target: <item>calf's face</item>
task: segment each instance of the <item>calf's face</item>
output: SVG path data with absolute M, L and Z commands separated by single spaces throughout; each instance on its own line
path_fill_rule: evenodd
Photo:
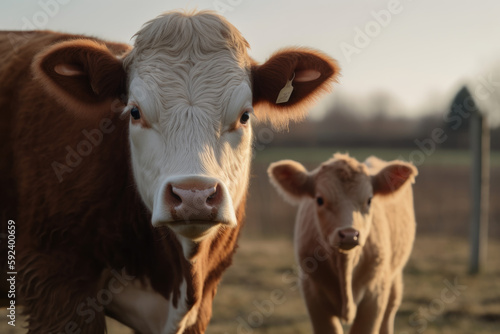
M 110 115 L 111 105 L 123 116 L 129 117 L 129 137 L 132 167 L 137 188 L 145 204 L 151 212 L 153 226 L 168 226 L 182 238 L 197 241 L 214 232 L 221 226 L 233 227 L 237 225 L 236 212 L 244 199 L 248 184 L 252 137 L 252 124 L 256 118 L 267 120 L 279 127 L 304 116 L 308 101 L 327 88 L 338 72 L 335 61 L 317 52 L 305 49 L 288 49 L 277 53 L 262 65 L 256 64 L 247 54 L 248 44 L 236 29 L 221 17 L 208 11 L 194 14 L 168 13 L 148 22 L 136 35 L 134 48 L 122 59 L 117 58 L 105 45 L 89 40 L 75 40 L 63 42 L 50 47 L 37 56 L 33 66 L 34 73 L 51 94 L 79 117 L 94 120 Z M 293 83 L 292 95 L 283 96 L 282 89 Z
M 370 232 L 373 215 L 373 206 L 379 197 L 396 193 L 406 182 L 411 182 L 416 174 L 416 169 L 410 164 L 400 161 L 383 163 L 384 167 L 372 174 L 369 167 L 346 155 L 335 154 L 333 158 L 324 163 L 314 171 L 309 172 L 300 164 L 294 161 L 282 161 L 271 164 L 268 172 L 272 183 L 285 198 L 292 203 L 302 203 L 313 206 L 315 216 L 313 220 L 330 245 L 342 251 L 348 251 L 354 247 L 364 245 Z

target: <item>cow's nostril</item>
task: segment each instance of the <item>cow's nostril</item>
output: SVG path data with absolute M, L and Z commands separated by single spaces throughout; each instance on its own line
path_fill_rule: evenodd
M 222 190 L 221 190 L 219 185 L 218 184 L 210 190 L 213 192 L 208 196 L 206 200 L 206 204 L 210 206 L 214 206 L 219 205 L 222 199 Z
M 211 189 L 212 193 L 208 196 L 207 200 L 215 198 L 216 194 L 217 194 L 217 190 L 215 186 L 214 188 Z
M 182 204 L 182 199 L 175 191 L 171 184 L 169 184 L 167 190 L 166 195 L 167 199 L 167 203 L 168 203 L 174 206 L 174 207 L 179 205 Z

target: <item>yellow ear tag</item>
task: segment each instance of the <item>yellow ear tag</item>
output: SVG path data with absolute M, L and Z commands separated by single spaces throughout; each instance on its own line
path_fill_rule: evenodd
M 277 98 L 276 103 L 277 104 L 284 103 L 288 102 L 294 89 L 292 85 L 292 81 L 293 81 L 295 77 L 295 73 L 293 73 L 293 75 L 292 79 L 288 80 L 285 85 L 281 90 Z

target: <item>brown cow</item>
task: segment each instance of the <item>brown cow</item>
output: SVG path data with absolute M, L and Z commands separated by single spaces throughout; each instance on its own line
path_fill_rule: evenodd
M 308 172 L 301 164 L 289 160 L 272 163 L 268 171 L 272 183 L 286 200 L 300 205 L 296 220 L 295 233 L 296 257 L 302 270 L 301 287 L 315 333 L 344 333 L 339 319 L 351 325 L 350 333 L 357 334 L 393 333 L 394 318 L 402 297 L 402 272 L 411 252 L 415 231 L 412 187 L 417 171 L 413 165 L 400 161 L 384 162 L 371 156 L 365 163 L 360 163 L 347 155 L 335 154 L 333 158 L 325 162 L 312 172 Z
M 91 38 L 45 31 L 0 33 L 0 188 L 0 212 L 2 232 L 7 233 L 7 220 L 14 221 L 17 241 L 15 265 L 8 269 L 2 259 L 2 273 L 17 270 L 17 307 L 21 302 L 28 317 L 29 333 L 105 333 L 104 315 L 108 314 L 141 333 L 203 333 L 210 320 L 212 301 L 223 271 L 230 265 L 237 238 L 242 225 L 250 169 L 253 114 L 279 127 L 304 117 L 308 104 L 330 87 L 338 71 L 335 61 L 316 51 L 300 48 L 281 50 L 260 66 L 247 55 L 248 44 L 237 30 L 223 18 L 211 12 L 185 13 L 172 12 L 162 15 L 146 24 L 136 35 L 134 47 Z M 292 83 L 294 91 L 281 90 Z

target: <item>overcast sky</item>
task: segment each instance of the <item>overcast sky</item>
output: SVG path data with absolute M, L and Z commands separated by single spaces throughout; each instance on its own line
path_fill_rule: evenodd
M 142 24 L 165 11 L 176 9 L 213 9 L 222 14 L 241 31 L 251 45 L 251 56 L 262 62 L 277 49 L 293 45 L 314 47 L 325 52 L 338 60 L 342 69 L 342 76 L 336 90 L 353 98 L 362 100 L 379 93 L 388 94 L 398 101 L 406 113 L 414 114 L 432 104 L 446 102 L 462 83 L 483 74 L 493 62 L 500 60 L 500 1 L 488 0 L 479 1 L 455 0 L 386 0 L 193 0 L 189 1 L 173 0 L 120 0 L 105 1 L 101 0 L 0 0 L 0 30 L 14 30 L 38 28 L 91 35 L 107 39 L 128 42 Z M 316 115 L 321 113 L 321 107 L 315 110 Z M 323 105 L 333 98 L 325 98 Z

